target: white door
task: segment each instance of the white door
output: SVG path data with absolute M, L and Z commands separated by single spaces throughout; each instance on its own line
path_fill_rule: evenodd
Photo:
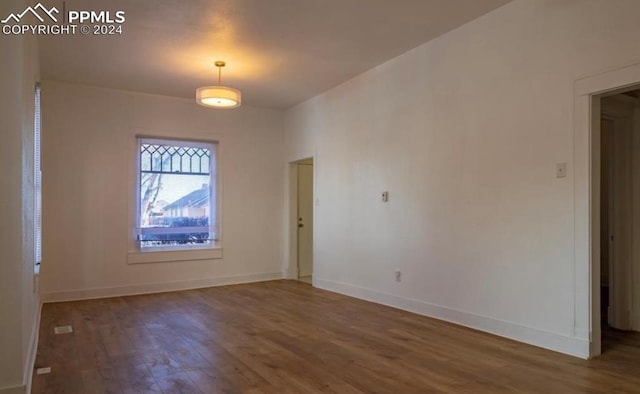
M 306 162 L 298 164 L 298 239 L 298 277 L 307 277 L 312 276 L 313 272 L 313 166 L 312 162 Z

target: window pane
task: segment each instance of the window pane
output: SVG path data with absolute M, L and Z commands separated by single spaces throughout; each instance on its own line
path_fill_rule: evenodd
M 211 150 L 204 147 L 188 147 L 164 145 L 142 143 L 140 147 L 140 168 L 142 172 L 152 172 L 208 175 Z
M 149 152 L 145 150 L 141 152 L 141 170 L 144 171 L 151 171 L 151 156 Z
M 215 222 L 212 218 L 212 204 L 211 200 L 212 188 L 210 165 L 211 149 L 199 146 L 180 146 L 181 142 L 176 142 L 176 146 L 172 146 L 169 140 L 166 145 L 156 143 L 148 144 L 143 141 L 140 146 L 140 166 L 139 239 L 141 247 L 176 245 L 208 245 L 216 235 L 210 230 Z

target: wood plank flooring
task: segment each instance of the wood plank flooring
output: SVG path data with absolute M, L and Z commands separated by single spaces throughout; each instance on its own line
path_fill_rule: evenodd
M 52 367 L 51 374 L 34 375 L 32 393 L 249 393 L 496 393 L 519 392 L 542 393 L 640 393 L 640 336 L 607 331 L 604 340 L 606 353 L 597 359 L 586 361 L 410 313 L 320 290 L 298 281 L 274 281 L 252 284 L 219 287 L 179 292 L 51 304 L 43 307 L 36 367 Z M 54 326 L 72 325 L 74 333 L 54 335 Z

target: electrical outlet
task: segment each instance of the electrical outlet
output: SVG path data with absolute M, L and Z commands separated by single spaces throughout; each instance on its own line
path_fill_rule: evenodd
M 401 271 L 397 270 L 396 272 L 395 270 L 395 281 L 397 282 L 401 282 Z

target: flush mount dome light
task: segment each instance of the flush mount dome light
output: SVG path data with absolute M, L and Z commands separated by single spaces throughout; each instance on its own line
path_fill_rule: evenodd
M 207 86 L 196 89 L 196 97 L 198 104 L 209 107 L 222 108 L 235 108 L 241 106 L 241 95 L 240 91 L 232 88 L 221 86 Z
M 229 109 L 239 107 L 241 104 L 241 92 L 238 90 L 233 88 L 222 86 L 221 81 L 221 69 L 227 64 L 223 61 L 216 61 L 215 65 L 219 70 L 218 85 L 201 87 L 196 90 L 196 100 L 198 104 L 208 107 Z

